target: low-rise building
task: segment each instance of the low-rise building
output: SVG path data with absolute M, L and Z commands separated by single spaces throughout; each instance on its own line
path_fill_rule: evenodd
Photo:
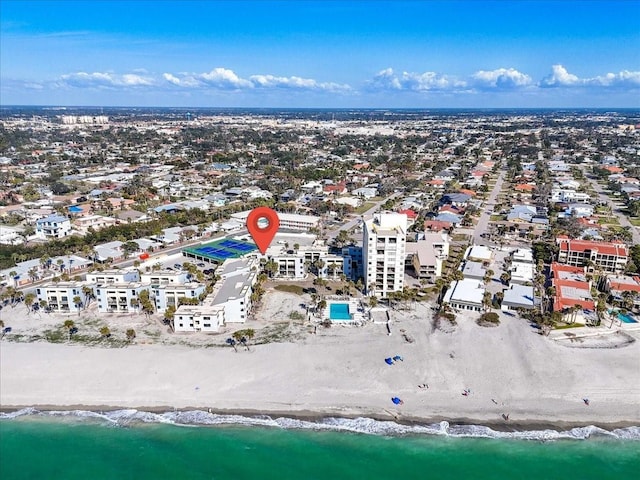
M 173 323 L 175 332 L 193 332 L 214 333 L 218 332 L 225 322 L 224 319 L 225 308 L 223 306 L 205 305 L 196 306 L 190 305 L 182 305 L 175 311 Z
M 511 285 L 511 287 L 503 291 L 504 296 L 502 301 L 501 308 L 502 311 L 508 311 L 522 309 L 530 310 L 535 308 L 534 290 L 534 286 L 516 285 Z
M 162 312 L 171 307 L 178 307 L 182 299 L 187 300 L 193 300 L 198 299 L 205 291 L 206 287 L 202 284 L 195 282 L 183 284 L 172 284 L 166 283 L 151 286 L 151 295 L 154 299 L 157 312 Z
M 138 282 L 131 282 L 129 283 L 118 283 L 99 285 L 95 288 L 96 297 L 98 306 L 98 311 L 102 313 L 130 313 L 137 312 L 139 307 L 135 305 L 141 292 L 149 289 L 149 285 L 142 284 Z M 131 302 L 135 299 L 135 302 Z
M 596 242 L 592 241 L 571 239 L 565 236 L 561 236 L 556 239 L 559 249 L 557 262 L 577 267 L 588 266 L 591 271 L 600 269 L 605 272 L 612 273 L 623 273 L 628 260 L 628 249 L 625 243 L 619 242 Z M 594 266 L 589 266 L 590 262 Z
M 86 301 L 83 291 L 84 284 L 81 282 L 60 282 L 56 283 L 52 282 L 40 285 L 36 290 L 38 301 L 46 301 L 49 309 L 54 312 L 63 313 L 75 313 L 82 309 Z
M 89 272 L 86 275 L 86 282 L 94 284 L 103 284 L 122 283 L 139 282 L 141 279 L 138 270 L 134 269 L 127 270 L 113 269 L 108 270 Z
M 53 214 L 36 221 L 36 227 L 35 236 L 40 239 L 46 240 L 59 239 L 70 235 L 71 231 L 71 223 L 69 218 L 59 215 Z
M 413 242 L 406 243 L 406 250 L 407 260 L 412 266 L 418 279 L 434 283 L 437 278 L 442 276 L 442 266 L 448 255 L 449 251 L 449 240 L 447 234 L 429 233 L 424 235 L 424 239 Z
M 482 282 L 474 279 L 463 279 L 452 284 L 447 291 L 443 299 L 443 304 L 447 304 L 455 309 L 462 310 L 483 311 L 483 302 L 485 290 Z

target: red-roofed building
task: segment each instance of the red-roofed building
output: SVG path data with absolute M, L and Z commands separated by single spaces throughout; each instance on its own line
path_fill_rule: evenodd
M 327 194 L 334 194 L 339 195 L 347 193 L 348 190 L 347 190 L 345 182 L 339 182 L 341 183 L 333 184 L 328 184 L 323 186 L 323 192 Z
M 424 222 L 424 227 L 426 231 L 435 232 L 439 232 L 453 228 L 453 224 L 451 222 L 435 220 L 428 220 Z
M 612 173 L 622 173 L 623 171 L 623 169 L 617 166 L 605 166 L 604 169 Z
M 535 185 L 529 184 L 519 184 L 514 187 L 515 192 L 516 191 L 523 192 L 533 192 L 535 189 Z
M 468 189 L 461 189 L 457 192 L 460 193 L 466 194 L 473 197 L 476 196 L 476 192 L 472 190 Z
M 619 242 L 600 242 L 570 239 L 565 236 L 560 236 L 555 239 L 559 247 L 558 258 L 558 262 L 574 266 L 586 266 L 590 261 L 596 266 L 590 270 L 600 269 L 609 273 L 619 273 L 623 272 L 628 260 L 628 249 L 625 243 Z
M 582 321 L 586 322 L 591 319 L 595 319 L 595 315 L 596 303 L 591 294 L 591 283 L 586 280 L 585 272 L 585 268 L 563 265 L 553 262 L 551 266 L 552 284 L 555 290 L 553 301 L 553 311 L 563 313 L 563 321 L 570 323 L 578 321 Z
M 640 308 L 640 276 L 619 275 L 607 276 L 605 289 L 619 302 L 631 301 L 636 308 Z M 627 308 L 632 305 L 628 304 Z M 631 298 L 626 298 L 628 296 Z
M 408 220 L 413 221 L 417 218 L 418 214 L 414 211 L 410 209 L 406 209 L 402 210 L 399 210 L 398 213 L 402 214 L 406 214 L 408 218 Z

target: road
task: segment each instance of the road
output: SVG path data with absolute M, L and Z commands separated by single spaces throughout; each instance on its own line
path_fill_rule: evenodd
M 632 241 L 634 245 L 640 244 L 640 232 L 638 228 L 633 226 L 629 221 L 628 217 L 618 208 L 615 205 L 608 195 L 604 193 L 604 189 L 598 182 L 591 178 L 587 177 L 587 178 L 597 193 L 599 201 L 605 203 L 610 207 L 612 212 L 618 217 L 621 227 L 629 227 L 632 235 Z
M 484 204 L 482 210 L 480 217 L 474 229 L 473 242 L 475 244 L 480 244 L 484 242 L 486 244 L 481 236 L 483 233 L 487 232 L 487 229 L 491 214 L 496 203 L 496 199 L 502 188 L 506 171 L 502 170 L 497 178 L 496 183 L 488 198 Z

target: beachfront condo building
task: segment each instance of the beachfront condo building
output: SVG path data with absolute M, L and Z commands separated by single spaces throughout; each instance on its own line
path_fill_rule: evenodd
M 392 213 L 381 213 L 373 215 L 373 218 L 364 222 L 363 237 L 363 258 L 365 283 L 368 294 L 385 298 L 391 292 L 402 291 L 404 284 L 404 274 L 406 243 L 407 219 L 406 214 Z
M 176 284 L 169 284 L 151 285 L 150 293 L 154 299 L 157 312 L 164 312 L 167 308 L 172 307 L 177 308 L 183 300 L 193 301 L 205 293 L 206 285 L 195 282 L 180 285 Z
M 565 236 L 560 236 L 555 240 L 559 247 L 558 256 L 558 263 L 579 267 L 587 266 L 590 272 L 597 270 L 601 270 L 608 273 L 622 273 L 626 266 L 628 259 L 628 250 L 627 245 L 621 242 L 600 242 L 571 239 Z
M 86 300 L 83 291 L 84 284 L 81 282 L 74 281 L 72 282 L 45 283 L 39 286 L 36 290 L 38 301 L 45 301 L 49 309 L 54 312 L 61 313 L 66 313 L 77 312 L 83 308 Z
M 137 282 L 132 282 L 128 283 L 116 283 L 112 284 L 98 285 L 95 289 L 98 306 L 98 311 L 102 313 L 135 313 L 139 311 L 139 296 L 142 291 L 149 289 L 149 285 L 142 284 Z

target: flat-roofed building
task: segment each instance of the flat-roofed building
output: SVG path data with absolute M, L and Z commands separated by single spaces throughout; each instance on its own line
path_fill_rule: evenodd
M 464 278 L 465 279 L 454 282 L 447 291 L 443 299 L 443 304 L 447 304 L 456 309 L 460 310 L 483 311 L 483 302 L 485 290 L 482 282 L 477 280 Z
M 180 304 L 180 299 L 189 300 L 197 300 L 205 291 L 205 285 L 195 282 L 180 285 L 178 284 L 168 284 L 152 285 L 150 290 L 155 302 L 156 310 L 162 312 L 171 307 L 177 308 Z
M 62 313 L 75 313 L 82 309 L 86 301 L 83 291 L 84 283 L 80 282 L 60 282 L 56 283 L 52 282 L 43 284 L 37 287 L 36 294 L 38 301 L 46 301 L 48 306 L 53 312 Z M 74 300 L 81 300 L 76 303 Z
M 559 249 L 557 262 L 574 266 L 588 266 L 589 262 L 593 263 L 595 267 L 590 267 L 591 271 L 599 269 L 609 273 L 622 273 L 626 266 L 628 259 L 628 249 L 625 243 L 619 242 L 600 242 L 570 239 L 564 235 L 556 239 Z
M 406 253 L 406 244 L 407 218 L 405 214 L 391 213 L 374 214 L 373 218 L 364 222 L 363 235 L 363 256 L 365 284 L 368 294 L 384 297 L 391 292 L 402 291 L 404 284 L 404 270 Z
M 142 273 L 140 281 L 151 285 L 180 285 L 188 282 L 188 272 L 184 271 L 179 271 L 163 270 L 147 273 Z
M 530 310 L 535 308 L 534 287 L 532 286 L 518 285 L 511 285 L 511 287 L 503 291 L 504 296 L 501 305 L 501 310 L 506 311 L 522 309 Z
M 138 282 L 141 280 L 140 275 L 137 269 L 124 270 L 116 269 L 111 269 L 107 270 L 90 272 L 86 274 L 86 281 L 90 283 L 97 284 L 127 283 L 134 282 Z
M 534 265 L 530 263 L 512 262 L 510 269 L 511 283 L 520 284 L 532 283 L 535 275 L 535 270 Z
M 214 333 L 218 332 L 225 322 L 224 317 L 225 310 L 224 306 L 204 305 L 199 306 L 187 305 L 182 305 L 175 311 L 173 323 L 175 332 L 193 332 Z
M 139 308 L 134 306 L 131 301 L 135 299 L 137 302 L 141 291 L 149 289 L 149 285 L 142 284 L 138 282 L 132 282 L 128 283 L 118 283 L 99 285 L 95 288 L 96 297 L 98 305 L 98 311 L 102 313 L 130 313 L 137 312 Z

